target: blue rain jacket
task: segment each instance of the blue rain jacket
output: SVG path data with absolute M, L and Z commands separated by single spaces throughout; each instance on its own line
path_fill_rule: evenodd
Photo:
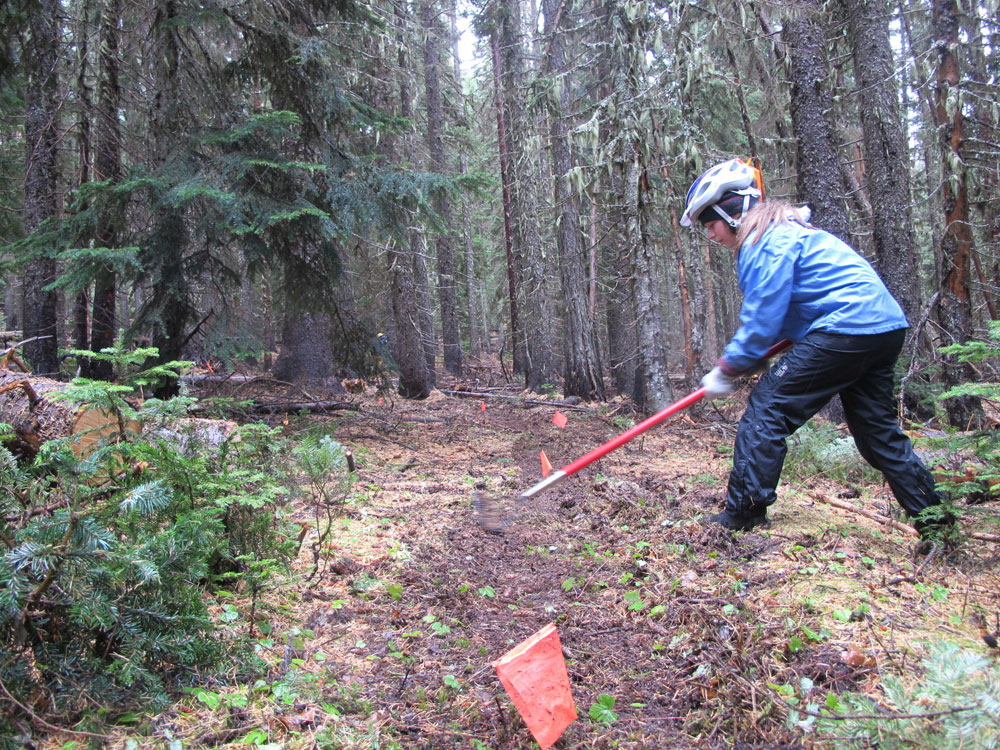
M 771 225 L 757 243 L 751 242 L 757 233 L 753 232 L 739 251 L 737 262 L 738 283 L 744 297 L 740 315 L 740 327 L 727 346 L 719 364 L 726 370 L 739 372 L 753 367 L 772 344 L 784 338 L 797 341 L 812 331 L 855 335 L 876 334 L 909 327 L 902 310 L 870 264 L 848 245 L 830 233 L 793 222 Z

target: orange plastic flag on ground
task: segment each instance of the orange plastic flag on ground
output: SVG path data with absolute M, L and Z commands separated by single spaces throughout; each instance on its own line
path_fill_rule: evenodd
M 381 397 L 379 397 L 377 402 L 379 405 L 383 404 L 383 398 Z
M 485 413 L 486 409 L 485 401 L 481 401 L 481 411 Z
M 547 477 L 551 472 L 553 468 L 551 464 L 544 451 L 541 451 L 540 454 L 542 473 L 543 478 Z
M 552 421 L 555 425 L 561 429 L 565 427 L 568 423 L 568 419 L 565 415 L 558 411 L 556 411 L 553 417 Z
M 500 680 L 541 750 L 547 750 L 577 717 L 560 641 L 555 625 L 550 623 L 493 663 Z

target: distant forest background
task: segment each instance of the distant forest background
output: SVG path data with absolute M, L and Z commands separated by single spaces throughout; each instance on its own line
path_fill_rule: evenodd
M 108 361 L 59 360 L 65 347 L 98 351 L 124 336 L 159 348 L 160 358 L 236 361 L 275 352 L 274 377 L 296 382 L 336 382 L 344 375 L 369 377 L 390 360 L 398 370 L 401 395 L 427 396 L 441 371 L 457 377 L 497 357 L 527 386 L 596 400 L 627 393 L 645 410 L 659 409 L 711 366 L 737 325 L 740 298 L 729 253 L 677 224 L 687 186 L 708 165 L 732 156 L 759 159 L 769 196 L 810 204 L 815 223 L 850 242 L 873 263 L 904 308 L 912 327 L 902 373 L 913 415 L 925 416 L 926 396 L 991 373 L 938 351 L 946 344 L 989 339 L 1000 305 L 1000 22 L 996 0 L 809 1 L 475 0 L 248 0 L 8 0 L 0 6 L 0 245 L 4 262 L 2 327 L 26 340 L 22 352 L 37 374 L 113 379 Z M 962 428 L 975 421 L 980 404 L 967 396 L 946 400 L 938 413 Z

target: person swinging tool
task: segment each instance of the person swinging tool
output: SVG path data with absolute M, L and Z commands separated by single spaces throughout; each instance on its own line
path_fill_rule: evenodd
M 884 475 L 894 495 L 925 540 L 945 530 L 953 520 L 944 510 L 927 511 L 942 504 L 931 475 L 915 452 L 895 417 L 893 398 L 893 374 L 908 324 L 901 309 L 870 264 L 842 240 L 809 224 L 809 210 L 778 201 L 765 201 L 760 171 L 734 158 L 709 169 L 694 182 L 688 192 L 681 224 L 690 227 L 696 221 L 705 226 L 708 238 L 734 252 L 743 299 L 739 328 L 714 368 L 701 381 L 707 400 L 730 394 L 738 374 L 756 368 L 768 346 L 785 337 L 795 345 L 754 387 L 738 427 L 724 510 L 708 519 L 731 530 L 747 530 L 767 522 L 767 507 L 773 504 L 787 448 L 786 439 L 839 393 L 847 422 L 860 454 Z

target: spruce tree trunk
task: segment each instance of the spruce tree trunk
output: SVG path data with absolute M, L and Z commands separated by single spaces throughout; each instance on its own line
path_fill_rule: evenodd
M 515 207 L 512 200 L 510 157 L 508 148 L 507 121 L 503 98 L 502 69 L 499 54 L 498 32 L 494 28 L 490 35 L 491 56 L 494 86 L 494 106 L 496 111 L 504 234 L 511 345 L 514 372 L 521 373 L 526 370 L 519 301 L 518 296 L 520 273 L 519 245 L 515 237 Z
M 119 116 L 121 93 L 119 82 L 119 36 L 118 29 L 121 13 L 121 0 L 106 0 L 101 17 L 97 123 L 95 137 L 95 175 L 97 179 L 117 184 L 122 176 Z M 117 330 L 116 309 L 117 280 L 115 270 L 104 266 L 96 277 L 91 320 L 90 351 L 98 352 L 114 344 Z M 119 242 L 119 217 L 105 211 L 99 218 L 94 240 L 98 247 L 114 248 Z M 89 363 L 89 378 L 110 381 L 114 375 L 111 362 L 95 360 Z
M 511 199 L 514 234 L 519 243 L 523 260 L 523 296 L 525 319 L 526 385 L 529 390 L 538 390 L 544 385 L 555 382 L 557 373 L 553 353 L 554 306 L 552 300 L 553 292 L 546 276 L 538 214 L 538 188 L 536 182 L 535 154 L 531 147 L 531 131 L 528 114 L 523 101 L 524 71 L 522 28 L 519 2 L 513 2 L 498 8 L 504 90 L 505 110 L 507 114 L 507 139 L 510 156 Z
M 392 242 L 387 253 L 389 268 L 390 292 L 395 330 L 393 342 L 393 355 L 400 372 L 398 391 L 403 398 L 425 398 L 433 389 L 434 383 L 429 371 L 422 342 L 419 321 L 419 308 L 411 258 L 408 251 Z
M 450 207 L 447 194 L 443 188 L 439 188 L 434 192 L 433 206 L 442 226 L 436 241 L 438 288 L 441 316 L 445 368 L 451 375 L 460 376 L 462 371 L 462 353 L 458 321 L 457 288 L 453 246 L 450 231 Z M 435 0 L 424 0 L 421 10 L 421 23 L 425 35 L 424 50 L 424 68 L 427 117 L 427 135 L 431 171 L 444 175 L 448 172 L 443 141 L 444 120 L 440 80 L 440 42 L 438 37 L 437 8 Z
M 941 192 L 945 214 L 945 228 L 941 243 L 941 261 L 942 285 L 939 306 L 939 323 L 951 342 L 964 343 L 971 338 L 972 316 L 970 293 L 970 263 L 974 247 L 974 239 L 969 219 L 967 176 L 964 159 L 963 110 L 959 103 L 960 64 L 956 52 L 959 47 L 958 5 L 955 0 L 934 0 L 934 34 L 938 55 L 936 90 L 936 115 L 939 128 L 943 170 Z M 945 400 L 945 406 L 951 426 L 960 429 L 967 429 L 982 416 L 978 400 L 970 396 Z M 946 358 L 945 381 L 952 386 L 975 380 L 975 374 L 969 365 L 960 363 L 952 358 Z
M 564 31 L 556 23 L 567 18 L 572 5 L 561 0 L 544 0 L 545 34 L 549 39 L 548 73 L 556 79 L 557 95 L 550 100 L 551 153 L 555 204 L 557 209 L 556 232 L 562 288 L 565 363 L 563 393 L 587 400 L 601 400 L 605 399 L 602 370 L 594 332 L 593 321 L 588 311 L 587 277 L 587 258 L 581 230 L 579 197 L 567 182 L 572 163 L 566 118 L 570 93 L 566 70 L 566 43 Z
M 24 222 L 25 233 L 30 235 L 46 220 L 58 214 L 57 191 L 59 121 L 58 57 L 60 48 L 58 21 L 60 14 L 59 3 L 54 0 L 39 0 L 29 5 L 27 26 L 30 37 L 25 47 L 24 66 L 26 80 L 25 95 L 26 114 L 24 132 L 26 151 Z M 22 316 L 23 338 L 32 340 L 24 345 L 23 352 L 36 375 L 55 375 L 58 371 L 58 356 L 56 292 L 44 289 L 56 278 L 56 261 L 39 255 L 26 266 L 23 276 L 23 301 Z
M 616 4 L 609 14 L 611 25 L 611 68 L 612 90 L 618 126 L 612 130 L 618 133 L 613 157 L 621 176 L 620 215 L 630 266 L 631 297 L 634 305 L 637 341 L 637 380 L 634 396 L 638 406 L 649 412 L 661 411 L 672 401 L 663 332 L 659 285 L 660 271 L 647 235 L 647 219 L 644 194 L 648 185 L 639 121 L 642 106 L 640 83 L 645 77 L 644 40 L 645 8 L 642 4 L 626 7 Z
M 872 228 L 876 267 L 890 291 L 902 306 L 911 325 L 917 323 L 922 310 L 917 260 L 914 248 L 909 178 L 910 160 L 899 104 L 899 91 L 895 75 L 889 32 L 889 9 L 886 0 L 843 0 L 849 24 L 857 89 L 863 103 L 859 108 L 863 132 L 865 173 L 872 214 Z
M 402 243 L 391 239 L 388 246 L 387 255 L 394 334 L 392 341 L 393 355 L 400 372 L 398 391 L 403 398 L 424 398 L 434 389 L 433 355 L 428 359 L 424 346 L 423 324 L 414 256 L 419 247 L 415 232 L 410 230 Z M 398 49 L 396 75 L 398 82 L 398 113 L 408 120 L 411 115 L 409 80 L 411 75 L 406 36 L 407 11 L 404 0 L 394 0 L 394 8 Z M 386 135 L 384 148 L 389 161 L 393 160 L 397 145 L 395 136 Z M 402 139 L 410 139 L 412 134 L 405 134 Z
M 157 279 L 157 286 L 150 290 L 148 305 L 164 310 L 165 314 L 155 316 L 150 322 L 151 343 L 159 350 L 159 362 L 165 362 L 181 358 L 181 345 L 186 327 L 194 312 L 189 305 L 189 281 L 186 275 L 184 260 L 191 239 L 181 210 L 171 207 L 165 207 L 158 210 L 154 218 L 156 225 L 149 241 L 149 249 L 143 260 L 147 268 L 147 278 Z M 150 116 L 151 127 L 152 167 L 162 167 L 173 155 L 184 127 L 181 112 L 180 69 L 181 47 L 178 37 L 178 10 L 176 0 L 156 0 L 151 30 L 156 65 L 153 74 L 156 89 Z M 177 382 L 170 378 L 157 387 L 156 396 L 163 398 L 177 394 Z
M 461 202 L 465 265 L 465 283 L 466 305 L 469 333 L 469 352 L 475 356 L 480 356 L 485 352 L 484 335 L 484 322 L 480 318 L 477 301 L 478 296 L 478 285 L 476 280 L 471 213 L 468 198 L 462 197 Z M 457 20 L 458 13 L 456 0 L 451 0 L 449 13 L 451 22 L 452 46 L 454 68 L 456 107 L 463 124 L 466 120 Z M 460 174 L 464 176 L 468 173 L 467 157 L 464 149 L 459 158 Z
M 330 387 L 339 392 L 343 390 L 338 380 L 333 377 L 333 355 L 331 347 L 331 321 L 327 314 L 305 312 L 290 306 L 286 311 L 281 336 L 281 350 L 274 366 L 274 378 L 291 383 L 307 385 L 319 385 Z
M 91 145 L 91 123 L 92 109 L 90 85 L 89 47 L 91 19 L 91 0 L 84 0 L 81 4 L 79 22 L 76 33 L 77 45 L 77 71 L 76 94 L 80 104 L 80 111 L 76 135 L 78 144 L 79 176 L 79 186 L 90 181 Z M 89 316 L 90 300 L 86 288 L 77 293 L 73 306 L 73 346 L 78 349 L 86 349 L 90 347 L 89 326 Z M 79 374 L 86 376 L 85 367 L 88 363 L 81 361 Z
M 820 17 L 821 9 L 817 0 L 804 0 L 796 6 L 794 16 L 787 20 L 781 36 L 786 43 L 790 60 L 791 94 L 791 115 L 794 135 L 797 141 L 798 198 L 808 203 L 812 210 L 812 223 L 850 243 L 851 237 L 835 145 L 831 112 L 833 104 L 827 78 L 829 69 L 826 54 L 827 41 Z

